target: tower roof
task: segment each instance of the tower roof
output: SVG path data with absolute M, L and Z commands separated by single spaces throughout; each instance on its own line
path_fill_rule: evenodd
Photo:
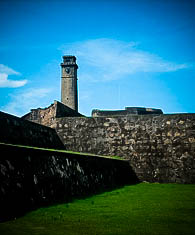
M 72 55 L 66 55 L 62 57 L 65 58 L 75 58 L 76 60 L 76 57 Z
M 76 64 L 76 57 L 71 55 L 67 55 L 63 56 L 63 63 L 60 65 L 67 64 Z

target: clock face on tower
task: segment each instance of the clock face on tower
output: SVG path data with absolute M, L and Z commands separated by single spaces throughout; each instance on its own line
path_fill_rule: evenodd
M 68 74 L 70 74 L 70 68 L 65 68 L 65 72 Z

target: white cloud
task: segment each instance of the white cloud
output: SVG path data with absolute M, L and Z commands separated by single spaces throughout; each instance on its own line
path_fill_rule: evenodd
M 47 96 L 48 98 L 48 94 L 50 94 L 52 90 L 51 88 L 35 88 L 31 89 L 23 90 L 15 94 L 10 95 L 11 97 L 11 101 L 5 106 L 1 108 L 4 112 L 8 112 L 9 113 L 17 116 L 21 116 L 30 111 L 30 109 L 40 107 L 40 104 L 42 107 L 46 107 L 48 101 Z
M 21 75 L 20 73 L 2 64 L 0 64 L 0 87 L 7 87 L 14 88 L 24 86 L 27 82 L 27 80 L 12 80 L 8 79 L 8 76 L 11 75 Z
M 134 42 L 126 42 L 110 39 L 97 39 L 95 40 L 91 40 L 69 44 L 64 45 L 59 49 L 65 54 L 72 54 L 77 56 L 81 68 L 79 77 L 85 79 L 87 74 L 88 79 L 93 80 L 100 81 L 115 80 L 132 75 L 137 73 L 144 72 L 168 72 L 177 71 L 177 70 L 186 68 L 189 66 L 186 64 L 177 64 L 173 62 L 166 61 L 160 57 L 156 55 L 137 49 L 138 43 Z
M 2 64 L 0 64 L 0 73 L 4 73 L 8 75 L 20 75 L 20 73 L 14 70 L 13 69 L 6 66 Z
M 4 73 L 0 73 L 0 87 L 7 87 L 14 88 L 24 86 L 27 82 L 27 80 L 8 80 L 8 75 Z

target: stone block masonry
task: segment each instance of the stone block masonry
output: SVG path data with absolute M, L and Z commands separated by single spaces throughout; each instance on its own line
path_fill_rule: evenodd
M 195 183 L 195 114 L 174 114 L 172 115 L 138 115 L 119 117 L 76 118 L 58 118 L 52 125 L 56 130 L 61 139 L 65 145 L 66 149 L 74 151 L 92 153 L 111 156 L 115 155 L 123 157 L 129 160 L 131 166 L 141 181 L 171 183 Z
M 17 144 L 29 146 L 60 149 L 64 149 L 64 146 L 56 133 L 54 129 L 34 123 L 29 121 L 23 120 L 20 118 L 1 112 L 0 113 L 0 142 L 4 143 Z
M 20 147 L 0 144 L 0 209 L 0 221 L 2 221 L 19 216 L 32 209 L 43 206 L 49 205 L 56 203 L 68 202 L 75 198 L 84 197 L 96 193 L 122 186 L 126 184 L 133 184 L 138 182 L 138 179 L 127 161 L 118 160 L 92 156 L 73 154 L 57 151 L 50 151 L 46 150 Z

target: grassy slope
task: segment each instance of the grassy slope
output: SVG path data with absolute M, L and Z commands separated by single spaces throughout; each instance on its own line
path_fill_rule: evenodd
M 106 156 L 100 155 L 89 153 L 77 152 L 65 150 L 54 149 L 44 148 L 38 147 L 28 146 L 15 144 L 3 143 L 0 142 L 0 145 L 12 146 L 20 148 L 34 149 L 46 151 L 59 152 L 63 153 L 74 154 L 84 156 L 92 156 L 104 158 L 114 159 L 119 160 L 124 160 L 120 158 L 122 157 L 116 156 Z
M 194 234 L 195 228 L 195 185 L 161 184 L 152 184 L 142 183 L 137 185 L 127 186 L 123 188 L 91 197 L 83 200 L 77 200 L 71 203 L 44 208 L 39 209 L 30 213 L 25 216 L 15 220 L 0 224 L 0 234 L 28 235 L 33 234 L 37 235 L 64 234 L 70 235 L 74 234 L 83 235 L 103 234 L 108 235 L 148 234 L 149 235 L 176 235 L 174 234 L 189 235 Z

